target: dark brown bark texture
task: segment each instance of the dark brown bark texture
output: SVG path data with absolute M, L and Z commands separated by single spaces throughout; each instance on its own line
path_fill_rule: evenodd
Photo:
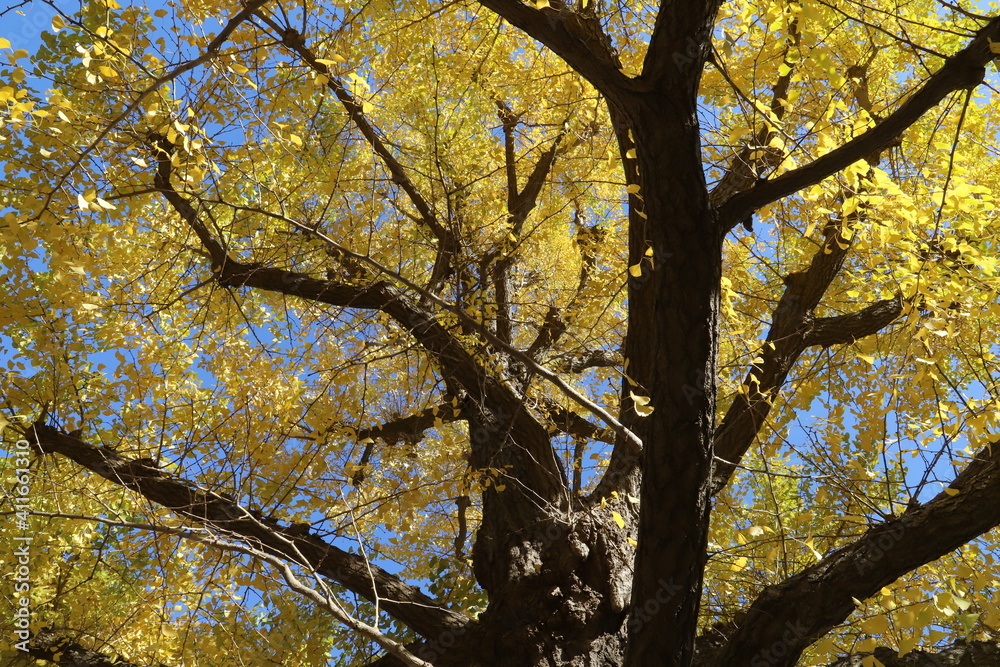
M 1000 444 L 983 451 L 945 494 L 877 526 L 785 581 L 767 588 L 734 620 L 698 638 L 699 612 L 712 495 L 722 489 L 755 435 L 796 359 L 807 347 L 845 344 L 885 328 L 903 312 L 902 298 L 877 302 L 840 317 L 813 318 L 811 313 L 840 267 L 847 249 L 818 254 L 812 264 L 790 277 L 770 326 L 775 348 L 753 372 L 753 391 L 735 401 L 716 432 L 715 385 L 722 247 L 725 234 L 763 205 L 804 188 L 883 148 L 950 92 L 981 83 L 983 67 L 992 59 L 987 40 L 1000 41 L 1000 19 L 995 19 L 896 110 L 870 131 L 820 159 L 769 181 L 744 182 L 731 197 L 712 196 L 705 182 L 697 112 L 698 87 L 719 1 L 665 3 L 656 22 L 642 75 L 628 78 L 595 17 L 555 3 L 541 11 L 516 0 L 481 0 L 482 4 L 554 51 L 600 90 L 608 101 L 630 186 L 629 265 L 639 269 L 629 283 L 620 426 L 637 436 L 642 448 L 619 427 L 614 436 L 569 410 L 553 416 L 542 406 L 529 405 L 523 388 L 531 381 L 530 357 L 561 335 L 558 313 L 551 313 L 530 353 L 509 350 L 509 322 L 496 324 L 489 338 L 506 371 L 489 371 L 437 320 L 434 300 L 416 298 L 387 279 L 357 285 L 249 263 L 233 256 L 199 216 L 199 208 L 173 186 L 169 143 L 152 136 L 160 154 L 153 185 L 199 238 L 223 287 L 257 289 L 330 307 L 381 311 L 400 325 L 435 361 L 458 404 L 449 418 L 468 422 L 471 466 L 503 470 L 504 492 L 488 486 L 482 497 L 483 518 L 472 547 L 475 576 L 489 596 L 489 607 L 475 620 L 448 609 L 417 588 L 310 534 L 242 508 L 233 500 L 159 468 L 155 461 L 135 461 L 39 422 L 25 433 L 42 453 L 55 453 L 182 516 L 194 525 L 307 567 L 363 597 L 380 599 L 381 608 L 418 635 L 410 651 L 437 666 L 714 667 L 793 665 L 810 643 L 851 616 L 854 602 L 1000 524 Z M 579 498 L 555 454 L 547 425 L 569 432 L 616 442 L 610 464 L 594 495 Z M 442 248 L 429 291 L 456 260 L 459 240 L 441 225 L 344 88 L 329 84 L 411 199 Z M 886 665 L 997 665 L 997 646 L 976 643 L 930 657 L 884 658 Z M 522 190 L 511 178 L 509 210 L 515 221 L 528 215 L 559 142 L 555 142 Z M 438 414 L 424 412 L 364 432 L 373 439 L 420 435 Z M 319 72 L 323 70 L 302 39 L 284 44 Z M 653 413 L 640 417 L 632 396 L 649 397 Z M 616 354 L 604 350 L 593 354 L 593 364 L 617 363 Z M 619 527 L 601 501 L 611 503 L 626 525 Z M 399 659 L 386 656 L 372 664 L 397 666 Z M 495 275 L 498 294 L 504 293 L 506 276 Z M 859 664 L 852 656 L 836 667 Z
M 864 658 L 874 656 L 886 667 L 994 667 L 1000 663 L 1000 642 L 980 641 L 961 641 L 953 645 L 933 652 L 918 650 L 902 655 L 890 648 L 879 647 L 872 653 L 862 653 L 845 656 L 827 667 L 862 667 Z M 172 667 L 163 663 L 149 664 L 128 662 L 118 657 L 112 657 L 100 651 L 86 648 L 68 635 L 49 629 L 45 629 L 32 636 L 27 643 L 27 650 L 23 655 L 63 667 Z M 702 651 L 696 653 L 693 667 L 702 667 L 704 658 L 716 648 L 708 637 L 702 637 L 698 643 Z M 382 659 L 371 665 L 384 667 L 400 664 L 395 657 Z M 590 664 L 617 664 L 611 661 L 599 662 L 603 659 L 613 660 L 612 653 Z

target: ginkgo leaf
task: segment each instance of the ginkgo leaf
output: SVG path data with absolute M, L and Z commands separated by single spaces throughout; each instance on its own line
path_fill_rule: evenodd
M 649 415 L 654 411 L 654 407 L 649 405 L 650 399 L 649 397 L 638 395 L 630 391 L 629 394 L 633 401 L 636 413 L 644 417 Z
M 612 511 L 611 514 L 614 521 L 619 528 L 625 528 L 625 522 L 622 516 L 616 511 Z
M 317 59 L 317 62 L 329 66 L 337 65 L 342 64 L 346 64 L 346 59 L 339 55 L 340 54 L 330 54 L 328 58 L 321 58 Z

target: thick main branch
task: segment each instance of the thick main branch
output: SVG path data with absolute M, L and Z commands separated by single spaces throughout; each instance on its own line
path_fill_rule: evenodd
M 421 591 L 369 562 L 362 556 L 344 551 L 311 534 L 304 534 L 295 527 L 281 525 L 274 519 L 261 516 L 242 507 L 230 498 L 200 487 L 195 483 L 161 470 L 153 460 L 127 460 L 109 447 L 98 447 L 42 423 L 37 423 L 25 434 L 42 452 L 60 454 L 107 480 L 133 490 L 152 502 L 166 508 L 187 519 L 242 540 L 253 547 L 295 563 L 301 563 L 368 600 L 378 600 L 381 608 L 423 636 L 433 637 L 447 631 L 463 631 L 472 621 L 463 615 L 446 609 Z
M 1000 442 L 995 442 L 980 453 L 964 472 L 950 485 L 957 495 L 941 494 L 924 506 L 909 510 L 899 517 L 875 526 L 852 543 L 830 554 L 817 563 L 779 584 L 766 588 L 749 608 L 745 619 L 729 638 L 728 643 L 710 664 L 714 667 L 739 667 L 765 663 L 779 667 L 792 667 L 804 649 L 854 612 L 857 600 L 864 600 L 907 573 L 958 548 L 1000 524 Z M 781 646 L 780 654 L 772 648 Z

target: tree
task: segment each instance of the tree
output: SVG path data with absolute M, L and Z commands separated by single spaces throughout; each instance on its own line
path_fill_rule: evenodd
M 19 648 L 53 664 L 132 664 L 691 665 L 889 664 L 900 653 L 986 639 L 1000 630 L 996 525 L 1000 525 L 997 368 L 997 113 L 989 66 L 1000 50 L 1000 19 L 944 2 L 620 3 L 500 0 L 396 3 L 175 2 L 152 7 L 103 0 L 56 12 L 34 53 L 3 38 L 4 271 L 4 435 L 17 505 L 6 516 L 32 539 L 5 542 L 5 563 L 30 546 L 32 620 Z M 972 642 L 940 654 L 994 656 L 996 647 Z

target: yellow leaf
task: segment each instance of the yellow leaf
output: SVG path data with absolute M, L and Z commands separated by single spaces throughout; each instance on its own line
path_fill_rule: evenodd
M 641 264 L 636 264 L 629 267 L 629 273 L 634 277 L 640 277 L 642 272 L 641 268 Z
M 348 76 L 351 82 L 351 86 L 355 95 L 359 94 L 362 92 L 370 91 L 370 87 L 366 79 L 362 77 L 355 72 L 350 72 Z
M 297 135 L 295 134 L 291 134 L 289 138 L 292 143 L 298 146 L 302 146 L 303 143 L 301 138 Z
M 330 54 L 330 58 L 323 58 L 317 59 L 317 62 L 329 66 L 341 64 L 346 64 L 347 60 L 338 54 Z
M 624 528 L 625 522 L 622 516 L 616 511 L 612 511 L 612 518 L 619 528 Z
M 635 194 L 639 193 L 641 188 L 638 184 L 633 183 L 628 185 L 625 191 L 630 194 Z
M 635 159 L 636 157 L 636 151 L 633 147 L 632 149 L 628 149 L 626 153 L 626 157 L 630 159 Z
M 11 46 L 10 42 L 6 39 L 4 38 L 0 38 L 0 48 L 10 48 Z
M 77 198 L 77 202 L 79 210 L 85 211 L 90 210 L 89 202 L 86 200 L 82 194 L 78 194 Z
M 876 634 L 880 635 L 889 632 L 889 625 L 887 617 L 884 615 L 880 615 L 865 620 L 860 623 L 860 626 L 866 633 L 874 635 Z
M 53 32 L 56 33 L 64 27 L 65 27 L 65 21 L 61 15 L 57 14 L 51 19 L 51 27 Z
M 649 406 L 650 398 L 645 396 L 637 395 L 633 392 L 629 391 L 630 395 L 634 403 L 634 407 L 637 413 L 641 416 L 647 416 L 653 412 L 654 408 L 653 406 Z
M 746 567 L 748 561 L 748 557 L 742 556 L 736 559 L 729 569 L 734 572 L 738 572 L 742 570 Z
M 946 487 L 943 489 L 946 494 L 953 497 L 959 495 L 960 491 L 960 490 L 949 487 Z

